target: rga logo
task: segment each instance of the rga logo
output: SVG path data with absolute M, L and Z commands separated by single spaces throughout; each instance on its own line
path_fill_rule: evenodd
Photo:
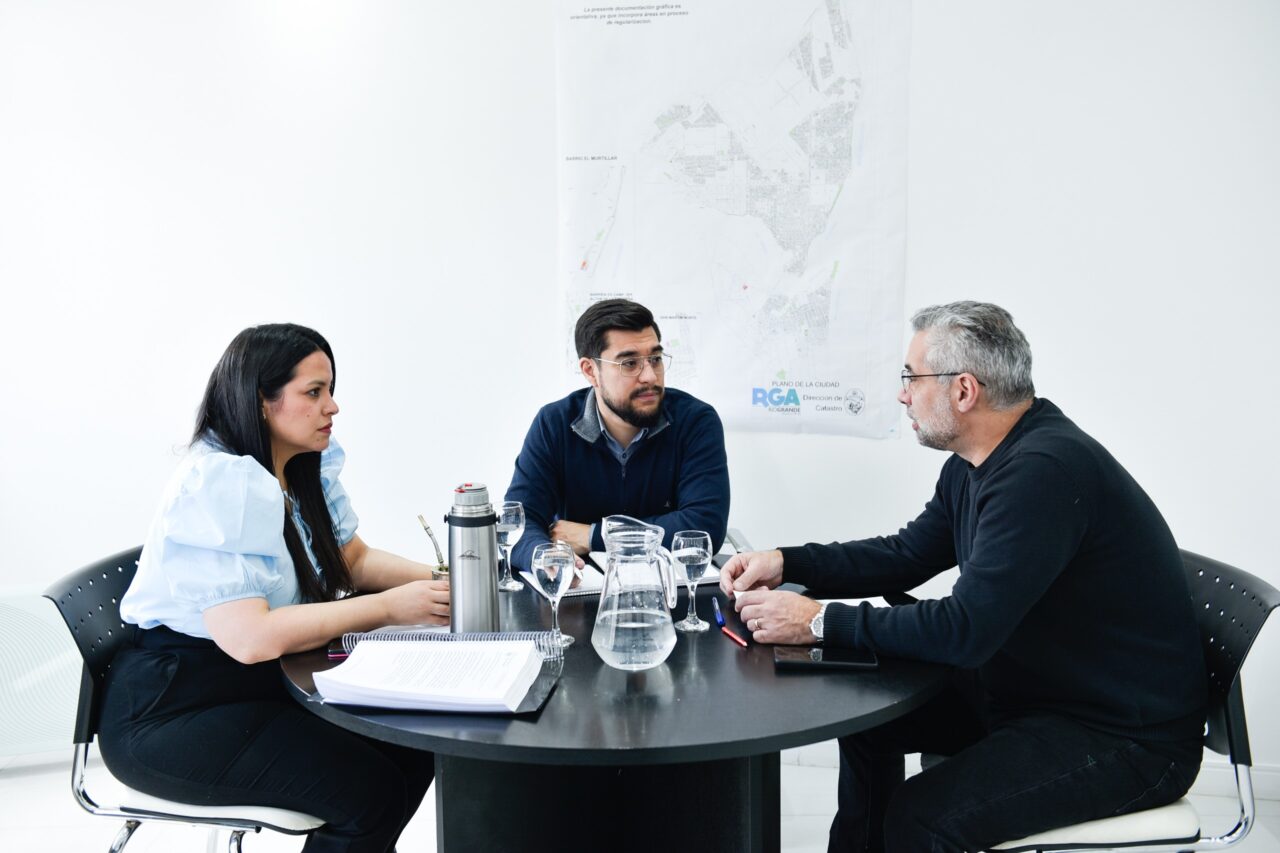
M 784 389 L 776 387 L 767 388 L 753 387 L 752 392 L 752 405 L 765 407 L 792 406 L 798 407 L 800 403 L 799 395 L 794 388 Z

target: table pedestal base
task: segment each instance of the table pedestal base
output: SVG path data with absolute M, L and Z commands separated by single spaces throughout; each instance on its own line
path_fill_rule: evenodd
M 485 850 L 512 852 L 523 851 L 650 853 L 655 850 L 726 850 L 762 853 L 780 850 L 779 754 L 691 763 L 618 767 L 554 766 L 466 759 L 436 753 L 437 853 Z

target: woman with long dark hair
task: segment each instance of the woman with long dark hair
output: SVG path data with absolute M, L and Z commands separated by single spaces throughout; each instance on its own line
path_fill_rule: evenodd
M 189 803 L 266 805 L 306 812 L 327 821 L 308 838 L 304 851 L 388 851 L 415 812 L 433 777 L 433 755 L 372 741 L 330 725 L 304 710 L 286 694 L 277 659 L 283 654 L 314 648 L 341 634 L 393 624 L 448 623 L 448 582 L 430 580 L 430 567 L 368 547 L 356 533 L 358 520 L 338 477 L 345 456 L 332 437 L 335 367 L 332 349 L 321 335 L 300 325 L 276 324 L 247 328 L 232 341 L 209 379 L 189 451 L 169 483 L 145 542 L 136 577 L 121 603 L 122 618 L 141 627 L 138 644 L 121 652 L 109 672 L 99 742 L 103 759 L 118 778 L 138 790 Z

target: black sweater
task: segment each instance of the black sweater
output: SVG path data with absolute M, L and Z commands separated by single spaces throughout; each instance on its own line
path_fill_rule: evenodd
M 824 618 L 826 643 L 871 648 L 881 654 L 978 668 L 996 715 L 1049 712 L 1067 715 L 1089 725 L 1133 737 L 1159 739 L 1193 738 L 1202 732 L 1206 691 L 1202 651 L 1179 551 L 1158 509 L 1126 470 L 1049 401 L 1038 398 L 982 465 L 975 468 L 956 455 L 945 463 L 934 495 L 920 516 L 893 537 L 783 549 L 785 578 L 824 594 L 862 597 L 911 588 L 957 564 L 961 573 L 949 597 L 896 607 L 831 605 Z

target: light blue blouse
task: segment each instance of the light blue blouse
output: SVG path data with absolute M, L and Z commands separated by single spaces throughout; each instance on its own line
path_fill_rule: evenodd
M 169 481 L 147 535 L 135 578 L 120 604 L 122 619 L 148 629 L 161 625 L 190 636 L 210 638 L 202 617 L 204 609 L 239 599 L 265 598 L 269 608 L 301 603 L 293 562 L 286 546 L 283 531 L 285 500 L 277 479 L 250 456 L 237 456 L 223 451 L 204 441 L 193 445 Z M 321 455 L 320 476 L 337 540 L 343 546 L 356 534 L 358 519 L 338 478 L 346 455 L 333 439 Z M 319 571 L 310 543 L 311 534 L 295 504 L 292 513 L 314 570 Z

